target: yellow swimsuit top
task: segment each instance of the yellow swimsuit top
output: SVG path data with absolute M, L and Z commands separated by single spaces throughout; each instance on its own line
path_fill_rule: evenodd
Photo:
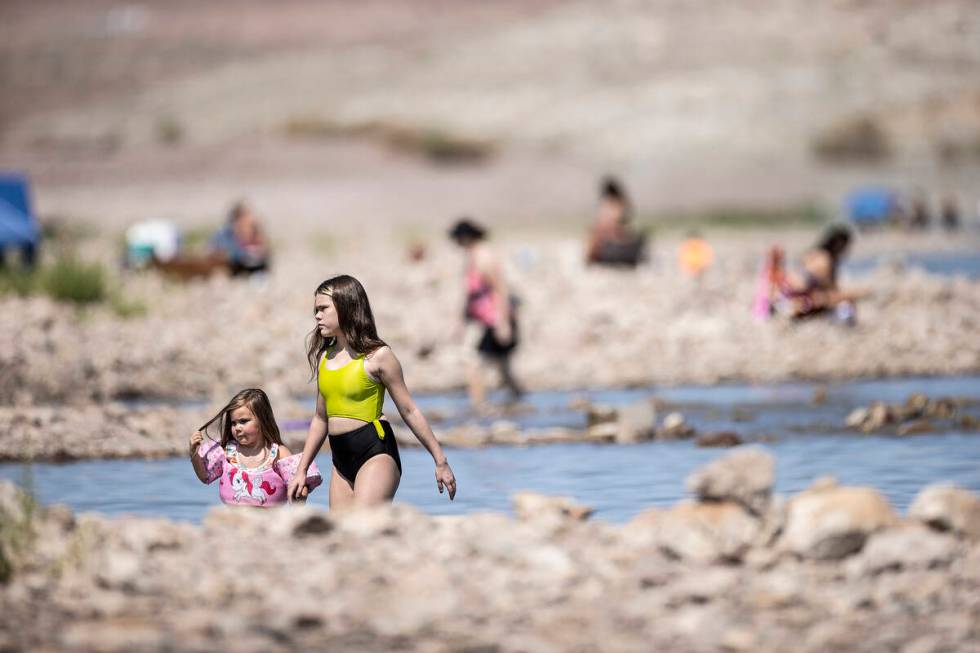
M 339 369 L 331 370 L 326 367 L 326 361 L 332 351 L 331 347 L 322 358 L 318 370 L 318 388 L 325 401 L 327 414 L 331 417 L 344 417 L 356 419 L 366 422 L 375 422 L 381 417 L 384 400 L 385 388 L 383 384 L 370 378 L 364 366 L 365 358 L 363 354 L 353 359 Z

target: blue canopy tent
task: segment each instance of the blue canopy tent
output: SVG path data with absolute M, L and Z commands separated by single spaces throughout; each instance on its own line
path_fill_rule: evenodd
M 9 247 L 21 250 L 25 264 L 33 265 L 36 249 L 40 239 L 40 230 L 31 208 L 28 189 L 29 183 L 26 176 L 20 174 L 0 173 L 0 257 Z
M 868 227 L 886 224 L 900 209 L 897 195 L 892 191 L 881 188 L 862 188 L 850 194 L 846 201 L 847 211 L 850 219 L 857 227 Z

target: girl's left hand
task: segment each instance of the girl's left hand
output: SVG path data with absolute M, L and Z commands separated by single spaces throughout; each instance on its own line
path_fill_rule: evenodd
M 453 473 L 447 461 L 442 461 L 444 462 L 436 464 L 435 475 L 439 492 L 443 494 L 444 488 L 448 490 L 450 500 L 453 500 L 456 493 L 456 481 Z

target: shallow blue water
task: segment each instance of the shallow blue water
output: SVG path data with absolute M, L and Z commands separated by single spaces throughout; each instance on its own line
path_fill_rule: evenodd
M 921 252 L 908 252 L 896 255 L 888 255 L 887 260 L 901 261 L 907 267 L 920 269 L 931 274 L 954 277 L 958 276 L 974 279 L 980 278 L 980 251 L 974 250 L 960 250 L 962 251 L 925 253 Z M 872 256 L 845 262 L 843 268 L 845 272 L 857 275 L 866 274 L 878 266 L 886 262 L 886 257 Z
M 980 399 L 980 376 L 866 381 L 827 386 L 805 383 L 536 393 L 527 397 L 523 413 L 507 418 L 529 428 L 553 423 L 574 426 L 584 425 L 584 415 L 567 407 L 576 396 L 617 405 L 656 396 L 672 403 L 670 410 L 680 410 L 699 430 L 734 429 L 748 439 L 775 436 L 776 441 L 760 443 L 776 458 L 778 492 L 789 493 L 803 489 L 818 476 L 834 475 L 844 483 L 874 486 L 886 494 L 897 508 L 904 510 L 922 487 L 936 481 L 951 481 L 980 493 L 980 434 L 951 431 L 912 437 L 866 436 L 843 432 L 841 425 L 851 408 L 875 400 L 900 401 L 913 392 Z M 487 510 L 509 511 L 509 496 L 519 490 L 568 495 L 597 509 L 597 518 L 621 523 L 651 505 L 670 505 L 685 496 L 684 479 L 691 471 L 726 452 L 696 447 L 692 441 L 613 445 L 569 444 L 448 451 L 461 490 L 453 503 L 436 491 L 431 459 L 422 449 L 402 449 L 404 476 L 396 499 L 432 514 L 458 514 Z M 186 458 L 153 461 L 89 461 L 66 464 L 1 464 L 0 475 L 31 489 L 42 503 L 66 503 L 78 511 L 159 516 L 198 522 L 218 500 L 216 487 L 199 484 Z M 423 410 L 438 410 L 445 416 L 443 423 L 478 421 L 467 412 L 463 395 L 450 394 L 417 398 Z M 322 488 L 313 494 L 312 504 L 326 506 L 326 492 Z M 811 401 L 817 388 L 826 390 L 826 402 L 814 405 Z M 966 408 L 977 415 L 978 403 Z
M 494 447 L 477 450 L 453 450 L 448 453 L 461 489 L 453 503 L 436 491 L 431 458 L 419 449 L 402 450 L 404 477 L 396 499 L 432 514 L 460 514 L 483 510 L 509 511 L 509 496 L 520 489 L 567 495 L 597 509 L 596 518 L 622 523 L 650 505 L 669 505 L 684 497 L 684 480 L 688 473 L 725 452 L 701 448 L 689 441 L 630 445 L 559 444 L 524 448 Z M 928 483 L 940 480 L 954 482 L 980 493 L 980 435 L 951 433 L 909 438 L 818 435 L 800 437 L 763 445 L 777 460 L 776 491 L 790 493 L 804 488 L 818 476 L 833 475 L 846 484 L 871 485 L 884 492 L 897 508 L 904 510 L 918 491 Z M 218 504 L 217 487 L 199 484 L 187 460 L 182 458 L 157 461 L 91 461 L 69 464 L 3 465 L 0 476 L 31 486 L 42 503 L 66 503 L 78 511 L 95 511 L 108 514 L 133 514 L 199 521 L 208 508 Z M 321 487 L 312 495 L 312 504 L 326 507 L 326 494 Z
M 856 407 L 867 405 L 876 400 L 892 403 L 903 402 L 910 394 L 921 393 L 933 398 L 944 397 L 967 398 L 980 402 L 980 377 L 915 377 L 875 380 L 864 380 L 835 384 L 800 382 L 773 384 L 722 384 L 711 386 L 686 386 L 619 389 L 587 389 L 573 392 L 557 391 L 534 393 L 525 398 L 512 414 L 476 416 L 469 411 L 466 398 L 462 392 L 418 397 L 417 402 L 423 412 L 440 416 L 440 425 L 444 427 L 470 423 L 486 425 L 501 419 L 515 422 L 528 429 L 552 427 L 583 428 L 587 425 L 584 412 L 570 409 L 572 400 L 585 399 L 594 404 L 623 405 L 655 398 L 666 404 L 663 412 L 679 411 L 701 431 L 733 429 L 744 435 L 774 435 L 786 430 L 793 432 L 840 432 L 847 414 Z M 386 413 L 396 415 L 394 405 L 386 404 Z M 973 406 L 966 411 L 976 413 L 980 406 Z M 824 397 L 819 403 L 813 400 L 819 393 Z

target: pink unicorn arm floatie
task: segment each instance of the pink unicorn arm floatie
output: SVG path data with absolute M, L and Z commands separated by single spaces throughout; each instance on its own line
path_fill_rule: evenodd
M 216 442 L 213 441 L 209 442 L 203 442 L 198 446 L 197 455 L 204 459 L 207 472 L 207 477 L 205 481 L 208 485 L 221 477 L 226 457 L 225 453 L 221 446 Z
M 295 476 L 302 454 L 295 454 L 282 458 L 276 461 L 273 467 L 286 484 Z M 314 460 L 311 464 L 306 475 L 307 483 L 307 487 L 311 492 L 317 487 L 322 484 L 322 476 Z

